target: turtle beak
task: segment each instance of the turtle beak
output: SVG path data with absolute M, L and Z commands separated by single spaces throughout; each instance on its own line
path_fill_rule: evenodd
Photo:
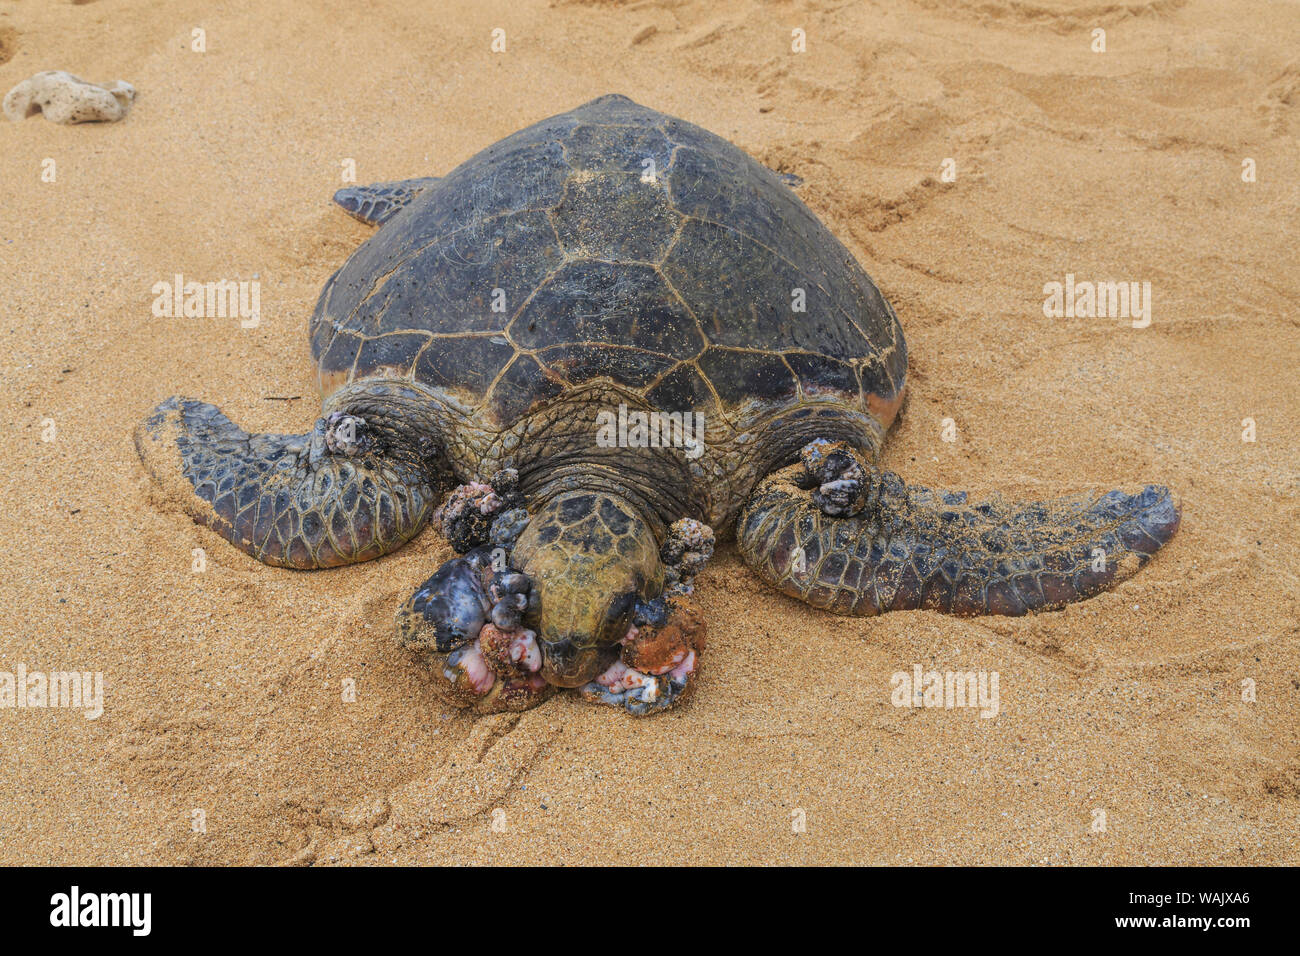
M 542 653 L 543 664 L 540 674 L 549 683 L 563 687 L 579 687 L 593 680 L 613 663 L 619 649 L 617 644 L 580 646 L 568 637 L 551 641 L 539 639 L 538 643 Z

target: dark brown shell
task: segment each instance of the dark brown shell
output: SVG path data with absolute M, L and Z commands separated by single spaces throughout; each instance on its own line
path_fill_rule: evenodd
M 901 330 L 891 308 L 848 251 L 774 173 L 728 142 L 695 126 L 611 94 L 529 127 L 486 149 L 434 184 L 360 247 L 325 286 L 311 323 L 311 341 L 325 395 L 347 382 L 374 377 L 408 378 L 447 392 L 502 429 L 571 387 L 604 378 L 642 395 L 649 407 L 672 411 L 709 408 L 724 415 L 749 398 L 777 406 L 830 392 L 863 411 L 894 403 L 902 388 L 907 359 Z M 792 309 L 796 289 L 803 289 L 805 312 Z

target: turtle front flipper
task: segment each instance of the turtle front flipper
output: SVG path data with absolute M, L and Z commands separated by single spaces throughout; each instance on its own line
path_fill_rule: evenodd
M 894 474 L 871 468 L 845 446 L 818 441 L 805 448 L 801 462 L 775 473 L 758 486 L 736 524 L 742 558 L 773 586 L 814 606 L 844 614 L 873 615 L 887 611 L 924 608 L 962 615 L 1017 614 L 1060 607 L 1096 594 L 1132 576 L 1178 530 L 1179 511 L 1168 489 L 1153 485 L 1132 496 L 1115 490 L 1103 495 L 1011 504 L 996 498 L 980 505 L 968 502 L 966 493 L 943 493 L 907 485 Z
M 334 202 L 355 218 L 369 225 L 378 226 L 388 221 L 438 179 L 437 177 L 423 177 L 407 180 L 375 183 L 362 186 L 348 186 L 337 191 L 333 197 Z
M 246 553 L 267 564 L 305 569 L 331 567 L 367 560 L 395 550 L 421 530 L 436 504 L 441 482 L 434 468 L 385 424 L 338 412 L 319 420 L 311 432 L 303 435 L 247 434 L 213 405 L 175 396 L 162 403 L 136 430 L 134 444 L 150 475 L 199 522 L 209 526 Z

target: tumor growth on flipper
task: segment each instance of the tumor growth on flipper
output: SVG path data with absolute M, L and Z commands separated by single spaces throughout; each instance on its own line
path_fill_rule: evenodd
M 399 643 L 417 656 L 433 673 L 438 694 L 456 707 L 472 706 L 483 712 L 525 709 L 541 701 L 551 688 L 539 675 L 542 659 L 534 631 L 522 625 L 532 600 L 529 578 L 507 567 L 494 569 L 492 547 L 480 547 L 445 563 L 397 610 L 396 624 Z
M 693 518 L 682 518 L 672 524 L 659 554 L 665 569 L 665 587 L 663 595 L 636 605 L 629 630 L 620 642 L 620 654 L 606 670 L 579 689 L 587 700 L 622 708 L 636 717 L 662 712 L 686 700 L 694 687 L 706 641 L 707 628 L 703 617 L 686 598 L 694 592 L 694 578 L 712 557 L 716 535 L 709 526 Z
M 663 711 L 685 700 L 693 688 L 699 668 L 700 655 L 706 648 L 706 628 L 702 615 L 682 597 L 669 595 L 639 605 L 634 615 L 633 624 L 623 641 L 620 656 L 605 672 L 581 688 L 582 695 L 592 701 L 623 708 L 636 717 Z
M 434 522 L 462 556 L 444 563 L 396 612 L 398 642 L 419 657 L 433 673 L 438 694 L 456 707 L 472 706 L 483 712 L 526 709 L 541 701 L 552 689 L 538 674 L 543 663 L 534 631 L 524 626 L 525 619 L 537 612 L 537 600 L 528 577 L 510 565 L 510 548 L 529 520 L 518 491 L 518 474 L 509 469 L 495 474 L 488 483 L 477 482 L 457 487 L 434 515 Z

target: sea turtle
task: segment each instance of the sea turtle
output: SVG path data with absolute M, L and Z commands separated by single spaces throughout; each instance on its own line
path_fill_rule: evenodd
M 671 707 L 694 685 L 705 627 L 690 599 L 693 577 L 712 552 L 714 535 L 734 529 L 741 558 L 769 584 L 820 609 L 858 615 L 919 608 L 962 614 L 1015 614 L 1060 607 L 1126 579 L 1175 533 L 1180 514 L 1166 487 L 1017 505 L 912 487 L 874 463 L 905 394 L 906 350 L 897 315 L 853 257 L 775 173 L 720 137 L 613 94 L 523 129 L 441 177 L 342 189 L 334 199 L 363 221 L 382 226 L 326 283 L 309 326 L 324 412 L 303 435 L 248 435 L 211 404 L 176 397 L 163 402 L 135 435 L 145 467 L 200 520 L 263 563 L 318 569 L 374 558 L 400 547 L 432 520 L 458 550 L 397 612 L 398 640 L 426 662 L 447 700 L 484 711 L 530 707 L 559 685 L 639 714 Z

